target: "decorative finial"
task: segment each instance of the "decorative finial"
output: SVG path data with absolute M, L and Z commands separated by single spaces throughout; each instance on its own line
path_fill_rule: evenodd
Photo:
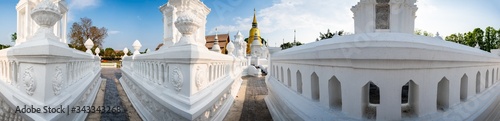
M 134 55 L 139 55 L 140 54 L 139 50 L 142 46 L 142 44 L 138 41 L 140 40 L 135 40 L 133 44 L 133 47 L 135 51 L 134 51 L 133 55 L 136 56 Z
M 216 28 L 214 29 L 216 30 L 215 33 L 214 43 L 211 50 L 215 52 L 221 53 L 219 52 L 221 52 L 219 43 L 217 42 L 219 41 L 218 38 L 218 29 Z
M 89 40 L 88 38 L 84 44 L 84 46 L 85 46 L 87 50 L 86 49 L 86 53 L 92 54 L 92 53 L 91 49 L 94 45 L 93 41 L 89 38 Z
M 100 50 L 100 48 L 98 47 L 96 47 L 95 51 L 94 51 L 96 56 L 99 56 Z
M 444 39 L 440 36 L 439 32 L 437 32 L 435 37 L 442 40 Z
M 215 30 L 215 35 L 214 44 L 218 44 L 218 30 L 219 29 L 215 28 L 216 32 Z
M 294 28 L 294 43 L 296 43 L 296 30 Z
M 125 47 L 123 50 L 124 54 L 125 52 L 124 57 L 127 56 L 128 56 L 128 52 L 129 52 L 128 48 Z

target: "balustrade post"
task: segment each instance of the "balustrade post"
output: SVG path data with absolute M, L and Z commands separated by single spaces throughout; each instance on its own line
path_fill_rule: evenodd
M 140 54 L 139 50 L 142 46 L 142 44 L 138 41 L 140 40 L 135 40 L 133 44 L 133 47 L 135 51 L 134 51 L 133 55 L 135 58 L 135 56 Z
M 89 40 L 88 38 L 84 44 L 84 46 L 85 46 L 87 50 L 86 49 L 86 53 L 92 54 L 92 53 L 91 49 L 94 45 L 93 41 L 89 38 Z

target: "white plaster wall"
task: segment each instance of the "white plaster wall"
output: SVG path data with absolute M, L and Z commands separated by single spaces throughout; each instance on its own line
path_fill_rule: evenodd
M 448 89 L 441 92 L 445 97 L 439 98 L 441 104 L 445 104 L 444 112 L 452 112 L 468 102 L 474 102 L 477 98 L 472 97 L 483 97 L 483 93 L 493 86 L 492 80 L 497 75 L 491 75 L 494 69 L 496 74 L 500 65 L 500 59 L 495 55 L 472 48 L 443 41 L 439 41 L 434 38 L 414 36 L 409 34 L 385 33 L 376 33 L 372 34 L 361 34 L 334 38 L 330 41 L 317 42 L 279 52 L 272 55 L 270 75 L 267 80 L 269 84 L 270 91 L 274 91 L 268 105 L 284 105 L 288 108 L 271 109 L 278 115 L 281 110 L 289 109 L 283 112 L 292 111 L 304 120 L 316 120 L 317 113 L 330 112 L 318 118 L 327 120 L 333 118 L 363 119 L 367 115 L 364 108 L 376 106 L 376 120 L 395 120 L 408 119 L 407 113 L 402 114 L 401 96 L 402 86 L 411 81 L 409 104 L 412 108 L 416 119 L 443 119 L 447 118 L 435 114 L 440 114 L 444 111 L 438 111 L 438 83 L 445 77 L 448 81 Z M 341 108 L 330 107 L 331 99 L 329 92 L 331 88 L 328 81 L 333 76 L 337 77 L 341 85 L 342 104 Z M 365 86 L 371 81 L 380 88 L 380 104 L 368 104 L 368 94 Z M 320 95 L 319 100 L 313 100 L 311 93 L 311 75 L 314 71 L 318 75 Z M 474 117 L 474 113 L 481 112 L 482 107 L 490 105 L 486 103 L 483 105 L 479 105 L 465 112 L 461 119 Z M 468 95 L 465 100 L 461 101 L 461 78 L 467 74 L 467 90 L 463 91 Z M 303 93 L 298 93 L 296 75 L 297 69 L 302 73 Z M 301 109 L 304 102 L 293 100 L 299 97 L 303 98 L 308 103 L 305 105 L 316 105 L 314 109 Z M 480 71 L 480 93 L 476 94 L 476 73 Z M 292 86 L 288 87 L 288 68 L 291 72 Z M 490 87 L 485 88 L 487 70 Z M 279 102 L 284 104 L 270 104 Z
M 449 100 L 447 100 L 449 107 L 452 107 L 461 104 L 460 99 L 460 80 L 464 74 L 476 72 L 474 70 L 485 70 L 491 66 L 481 67 L 477 67 L 431 69 L 425 70 L 420 69 L 408 70 L 370 70 L 346 68 L 318 66 L 311 67 L 308 65 L 299 65 L 281 64 L 296 68 L 300 68 L 302 72 L 308 73 L 309 77 L 304 79 L 304 92 L 301 96 L 309 101 L 326 109 L 329 109 L 328 80 L 334 75 L 336 76 L 342 85 L 342 110 L 346 115 L 346 117 L 354 118 L 358 118 L 362 116 L 364 110 L 363 105 L 366 105 L 362 99 L 361 95 L 362 87 L 370 81 L 375 83 L 380 89 L 381 93 L 380 97 L 382 103 L 377 106 L 377 119 L 382 120 L 401 120 L 401 93 L 403 85 L 411 80 L 418 85 L 418 93 L 416 93 L 418 103 L 414 104 L 410 101 L 412 105 L 419 106 L 414 108 L 416 116 L 421 117 L 437 112 L 437 83 L 445 76 L 449 81 Z M 312 72 L 307 69 L 314 69 L 317 73 L 320 79 L 320 101 L 318 102 L 311 99 L 310 92 L 310 75 Z M 277 81 L 281 87 L 286 87 L 294 95 L 301 95 L 296 92 L 296 88 L 290 87 L 276 80 L 272 77 L 268 77 L 268 81 Z M 471 81 L 469 81 L 468 92 L 474 91 Z M 305 115 L 309 115 L 308 110 L 302 110 Z M 389 75 L 398 75 L 396 76 L 387 76 Z M 292 99 L 283 99 L 287 101 Z M 282 95 L 290 95 L 288 94 L 279 94 Z

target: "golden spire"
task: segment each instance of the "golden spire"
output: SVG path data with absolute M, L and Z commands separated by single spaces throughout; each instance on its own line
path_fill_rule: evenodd
M 253 28 L 257 28 L 257 22 L 256 15 L 256 11 L 254 7 L 254 15 L 252 25 Z

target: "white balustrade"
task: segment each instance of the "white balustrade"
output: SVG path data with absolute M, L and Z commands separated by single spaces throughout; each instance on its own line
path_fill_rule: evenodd
M 48 0 L 44 0 L 36 6 L 31 14 L 32 19 L 41 27 L 36 34 L 25 42 L 19 44 L 13 47 L 1 50 L 0 51 L 0 120 L 84 120 L 88 114 L 75 112 L 61 113 L 12 113 L 17 106 L 22 107 L 32 107 L 42 109 L 46 106 L 56 107 L 57 106 L 69 107 L 80 106 L 91 106 L 97 93 L 101 81 L 100 74 L 100 57 L 69 48 L 67 44 L 60 42 L 58 37 L 54 35 L 51 28 L 61 17 L 59 10 L 53 3 Z M 92 40 L 86 43 L 87 47 L 93 46 Z
M 127 95 L 143 120 L 222 120 L 232 104 L 242 82 L 241 77 L 245 61 L 232 55 L 224 55 L 220 53 L 209 51 L 204 44 L 207 40 L 195 38 L 196 36 L 205 35 L 198 31 L 205 29 L 204 20 L 210 10 L 200 1 L 185 2 L 177 1 L 168 1 L 173 3 L 168 3 L 159 9 L 175 9 L 176 13 L 171 13 L 167 10 L 161 10 L 170 14 L 176 14 L 175 18 L 167 18 L 174 21 L 176 29 L 167 29 L 170 30 L 179 30 L 173 33 L 182 33 L 182 38 L 174 40 L 167 40 L 167 46 L 155 52 L 144 54 L 138 54 L 140 42 L 136 40 L 133 44 L 135 51 L 133 57 L 123 57 L 122 77 L 120 81 Z

